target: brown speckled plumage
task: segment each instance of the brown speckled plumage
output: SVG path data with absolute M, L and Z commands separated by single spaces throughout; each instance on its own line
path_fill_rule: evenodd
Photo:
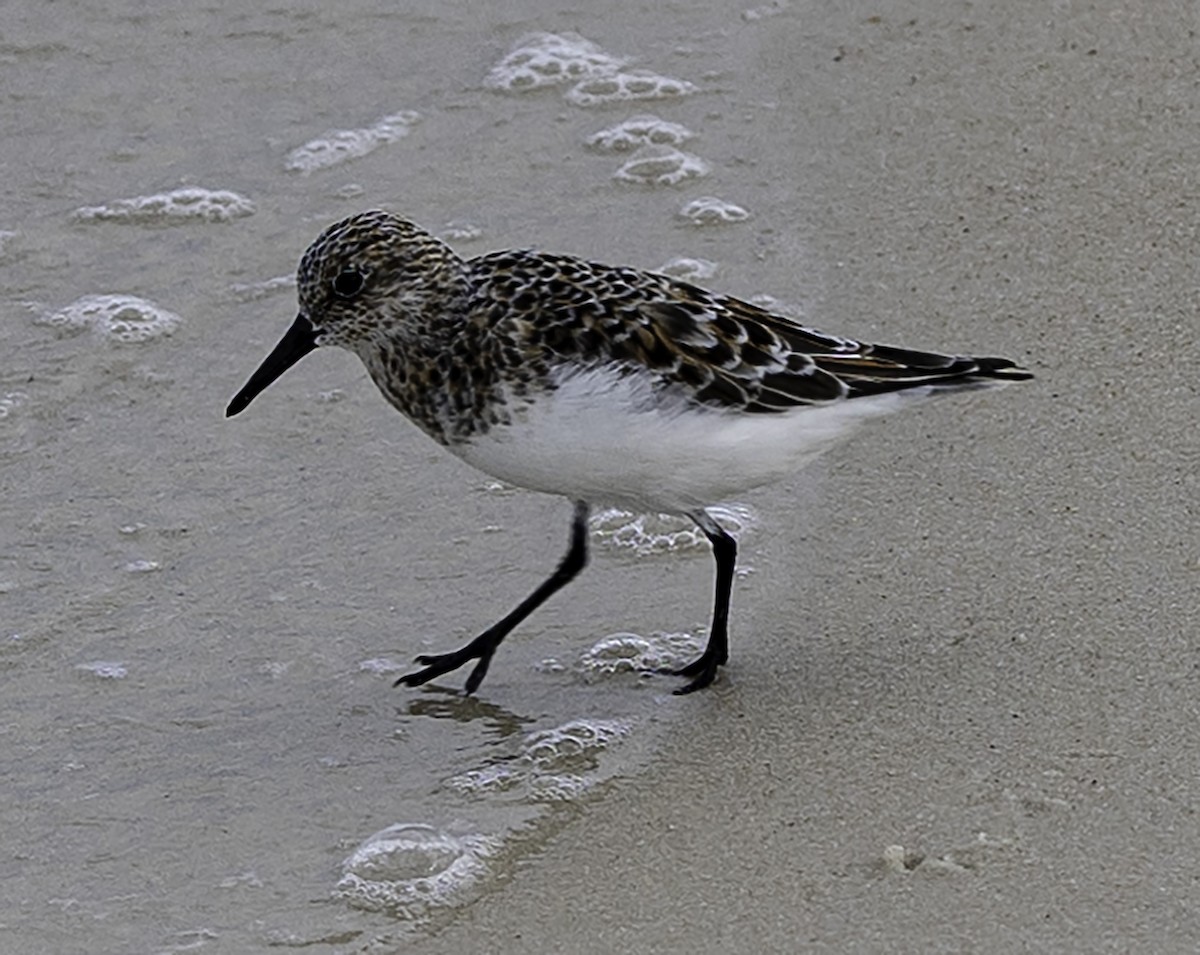
M 660 274 L 593 263 L 574 257 L 527 250 L 497 252 L 466 260 L 419 227 L 382 211 L 354 215 L 327 228 L 304 255 L 299 271 L 299 304 L 317 331 L 319 344 L 343 345 L 359 354 L 386 398 L 441 443 L 452 444 L 511 420 L 505 397 L 525 397 L 554 387 L 556 369 L 604 364 L 653 375 L 657 387 L 703 405 L 741 413 L 770 413 L 917 386 L 967 384 L 974 380 L 1029 377 L 1007 360 L 944 355 L 860 342 L 821 333 L 758 307 Z M 362 276 L 362 285 L 352 295 L 338 295 L 335 281 L 343 272 Z

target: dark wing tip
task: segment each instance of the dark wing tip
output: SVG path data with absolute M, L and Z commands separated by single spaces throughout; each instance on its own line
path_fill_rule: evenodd
M 977 368 L 975 375 L 982 377 L 1004 380 L 1028 380 L 1035 377 L 1032 373 L 1008 359 L 989 357 L 977 357 L 973 358 Z
M 958 356 L 924 352 L 884 345 L 863 345 L 860 351 L 841 354 L 822 354 L 813 356 L 818 365 L 838 376 L 850 389 L 849 397 L 855 398 L 921 387 L 948 389 L 980 387 L 995 383 L 1030 379 L 1034 375 L 1007 359 L 992 357 Z

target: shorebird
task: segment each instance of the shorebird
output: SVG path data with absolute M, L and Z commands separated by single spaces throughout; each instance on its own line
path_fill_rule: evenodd
M 673 673 L 690 679 L 677 694 L 708 687 L 728 658 L 728 621 L 737 545 L 707 509 L 735 495 L 793 474 L 864 420 L 898 408 L 919 396 L 1030 378 L 1031 374 L 1007 359 L 943 354 L 862 342 L 821 332 L 757 306 L 657 273 L 531 250 L 495 252 L 465 260 L 421 227 L 384 211 L 367 211 L 332 224 L 307 249 L 298 268 L 299 315 L 227 408 L 236 416 L 285 371 L 318 346 L 340 346 L 357 354 L 386 399 L 437 442 L 474 467 L 508 484 L 565 497 L 574 502 L 569 548 L 552 574 L 512 611 L 457 651 L 416 657 L 422 668 L 395 681 L 414 687 L 472 662 L 465 691 L 477 690 L 501 641 L 529 614 L 575 577 L 587 563 L 589 506 L 595 502 L 690 517 L 710 541 L 716 565 L 715 598 L 706 647 L 699 658 Z

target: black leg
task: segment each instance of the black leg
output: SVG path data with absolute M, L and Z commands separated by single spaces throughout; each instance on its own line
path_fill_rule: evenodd
M 405 675 L 396 680 L 394 685 L 417 686 L 460 667 L 471 660 L 478 660 L 465 683 L 466 694 L 473 693 L 485 678 L 493 653 L 508 633 L 551 596 L 572 580 L 587 564 L 587 524 L 589 509 L 584 501 L 575 502 L 569 548 L 552 575 L 511 612 L 460 649 L 449 653 L 417 656 L 416 662 L 426 668 L 415 673 Z
M 701 656 L 690 664 L 674 671 L 675 675 L 695 678 L 683 687 L 674 691 L 676 695 L 688 694 L 712 684 L 719 667 L 728 661 L 728 619 L 737 548 L 736 542 L 707 512 L 698 511 L 690 515 L 710 541 L 716 566 L 714 610 L 707 644 Z

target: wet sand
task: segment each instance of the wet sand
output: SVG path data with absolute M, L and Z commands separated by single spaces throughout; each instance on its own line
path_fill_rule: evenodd
M 1197 485 L 1196 382 L 1194 11 L 1186 5 L 1061 7 L 1023 2 L 993 9 L 967 5 L 698 7 L 680 11 L 510 9 L 480 18 L 443 7 L 189 11 L 163 26 L 120 4 L 65 20 L 30 8 L 12 26 L 6 239 L 0 258 L 11 342 L 2 398 L 5 651 L 3 725 L 10 762 L 0 950 L 245 952 L 303 943 L 315 951 L 846 951 L 1194 950 L 1200 939 L 1195 880 Z M 1012 356 L 1036 372 L 1036 381 L 937 401 L 873 425 L 792 483 L 753 493 L 734 608 L 732 662 L 713 691 L 674 699 L 667 681 L 588 678 L 578 655 L 608 633 L 696 629 L 708 612 L 710 561 L 701 549 L 643 559 L 602 547 L 589 573 L 506 644 L 478 700 L 391 690 L 391 666 L 458 641 L 525 592 L 566 541 L 566 503 L 497 489 L 436 449 L 384 405 L 350 355 L 314 354 L 233 423 L 221 411 L 294 314 L 291 293 L 267 290 L 330 220 L 382 205 L 440 231 L 452 220 L 480 227 L 464 254 L 529 244 L 653 268 L 684 254 L 718 263 L 706 286 L 798 304 L 817 328 L 907 345 Z M 338 891 L 354 848 L 396 822 L 500 839 L 479 883 L 433 916 L 367 911 Z M 483 76 L 524 33 L 568 30 L 699 89 L 670 100 L 582 109 L 554 90 L 509 96 L 482 87 Z M 586 149 L 587 135 L 645 111 L 689 127 L 710 175 L 678 186 L 628 186 L 611 177 L 627 157 Z M 585 721 L 629 732 L 546 796 L 547 774 L 499 794 L 461 787 L 480 768 L 528 765 L 529 736 Z M 86 294 L 139 294 L 182 317 L 174 334 L 128 348 L 31 321 Z M 70 210 L 186 185 L 238 191 L 255 201 L 254 214 L 228 222 L 80 223 Z M 286 171 L 288 152 L 330 129 L 361 129 L 403 109 L 422 113 L 409 134 L 356 161 L 303 175 Z M 747 221 L 695 229 L 677 215 L 686 200 L 713 194 L 750 210 Z
M 1197 441 L 1190 369 L 1197 355 L 1193 209 L 1195 107 L 1181 93 L 1184 45 L 1166 16 L 1137 16 L 1112 5 L 1050 13 L 1036 4 L 987 10 L 914 4 L 877 18 L 859 4 L 834 18 L 795 8 L 778 16 L 750 62 L 765 66 L 763 98 L 817 120 L 789 149 L 770 146 L 762 164 L 804 196 L 807 254 L 839 269 L 828 276 L 814 322 L 924 341 L 971 338 L 1030 361 L 1038 382 L 983 396 L 928 405 L 836 453 L 822 480 L 823 517 L 789 513 L 787 487 L 754 499 L 772 519 L 754 595 L 738 600 L 733 665 L 724 686 L 693 706 L 648 773 L 618 786 L 522 869 L 512 886 L 479 902 L 422 951 L 457 951 L 481 938 L 520 951 L 864 951 L 1191 950 L 1200 938 L 1193 862 L 1200 844 L 1195 811 L 1195 641 Z

